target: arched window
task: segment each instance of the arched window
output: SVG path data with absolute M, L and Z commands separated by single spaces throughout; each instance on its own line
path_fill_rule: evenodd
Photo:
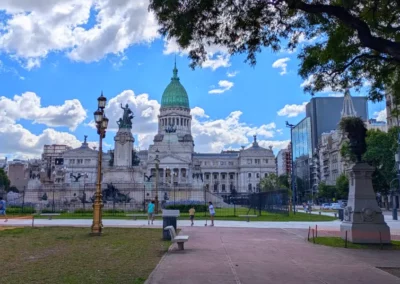
M 268 173 L 265 173 L 264 176 L 265 178 L 268 177 Z
M 251 173 L 248 173 L 248 178 L 251 178 Z
M 252 191 L 252 184 L 250 182 L 248 185 L 248 190 L 251 191 Z

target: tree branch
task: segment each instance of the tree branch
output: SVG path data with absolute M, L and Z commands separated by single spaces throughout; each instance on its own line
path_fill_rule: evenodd
M 380 37 L 373 36 L 369 27 L 366 22 L 352 15 L 342 7 L 338 6 L 327 5 L 321 4 L 307 4 L 300 0 L 285 0 L 285 1 L 291 9 L 298 9 L 307 13 L 316 14 L 322 14 L 324 13 L 330 16 L 334 16 L 346 25 L 358 32 L 358 37 L 360 41 L 363 46 L 391 56 L 396 59 L 396 61 L 400 62 L 400 43 L 391 41 Z

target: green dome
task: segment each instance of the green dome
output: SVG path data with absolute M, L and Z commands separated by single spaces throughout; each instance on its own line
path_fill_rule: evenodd
M 187 93 L 185 89 L 182 85 L 179 80 L 179 78 L 177 75 L 178 71 L 175 63 L 175 66 L 173 70 L 173 76 L 170 83 L 166 88 L 162 96 L 161 103 L 161 107 L 178 107 L 189 108 L 189 101 Z

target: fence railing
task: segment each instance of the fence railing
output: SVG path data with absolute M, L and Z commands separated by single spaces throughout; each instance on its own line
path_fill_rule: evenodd
M 250 210 L 257 211 L 260 216 L 264 214 L 271 213 L 288 214 L 288 196 L 284 191 L 280 191 L 256 193 L 216 193 L 205 190 L 201 190 L 180 188 L 156 189 L 151 187 L 143 186 L 139 188 L 130 188 L 125 184 L 115 184 L 102 189 L 103 207 L 104 213 L 114 216 L 118 216 L 133 212 L 145 212 L 149 202 L 158 198 L 161 208 L 175 208 L 180 209 L 182 214 L 187 213 L 191 206 L 195 206 L 197 213 L 207 215 L 209 202 L 212 202 L 217 211 L 217 216 L 232 217 L 249 214 Z M 82 188 L 71 189 L 55 188 L 32 190 L 28 190 L 18 193 L 12 192 L 7 195 L 8 214 L 35 213 L 39 212 L 46 213 L 60 212 L 65 213 L 86 215 L 91 214 L 96 188 L 93 186 L 86 186 Z

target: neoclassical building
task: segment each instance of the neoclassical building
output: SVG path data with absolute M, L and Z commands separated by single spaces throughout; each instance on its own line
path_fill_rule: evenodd
M 158 119 L 158 131 L 148 151 L 139 153 L 147 176 L 154 179 L 156 175 L 156 162 L 158 161 L 159 186 L 172 187 L 207 189 L 213 192 L 223 193 L 235 190 L 241 192 L 256 191 L 262 178 L 276 171 L 275 158 L 271 146 L 268 150 L 258 145 L 256 135 L 251 147 L 237 151 L 223 151 L 219 153 L 196 153 L 191 128 L 192 117 L 190 112 L 189 97 L 178 76 L 178 71 L 175 64 L 172 77 L 162 96 L 160 112 Z

